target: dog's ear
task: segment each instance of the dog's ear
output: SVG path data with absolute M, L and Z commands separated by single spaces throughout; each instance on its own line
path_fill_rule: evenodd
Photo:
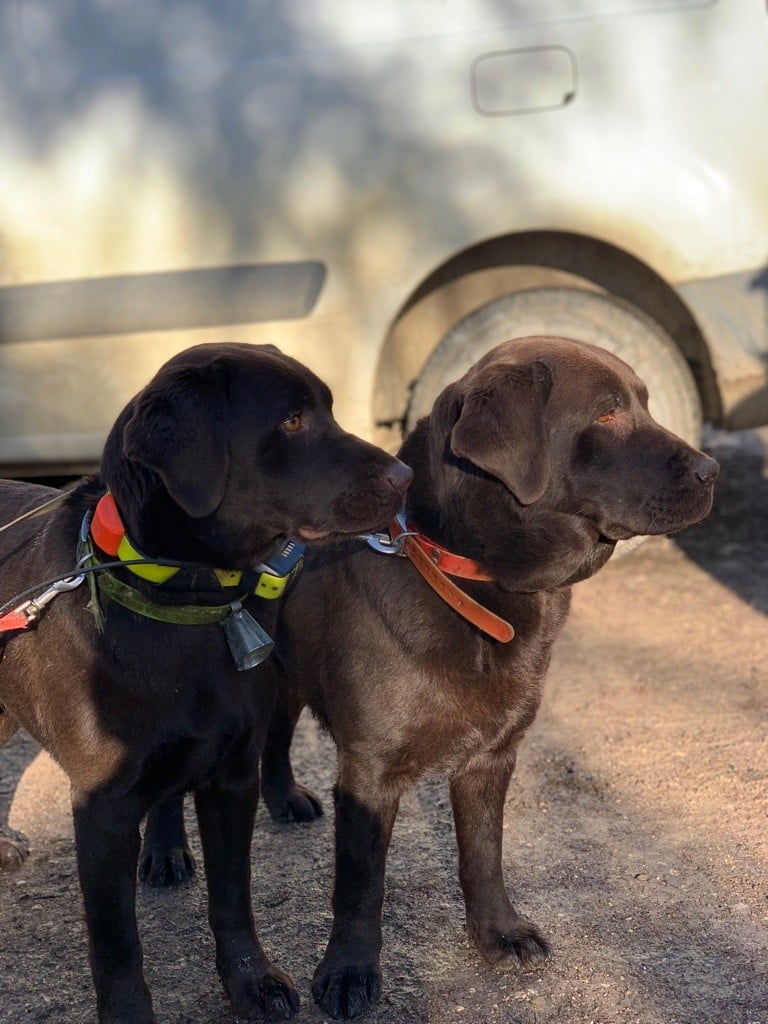
M 552 386 L 552 373 L 543 363 L 536 361 L 524 366 L 501 366 L 497 364 L 484 367 L 470 383 L 465 395 L 460 415 L 451 433 L 451 451 L 501 480 L 523 505 L 531 504 L 541 497 L 547 486 L 550 473 L 549 437 L 545 417 L 545 408 Z
M 226 441 L 226 395 L 218 368 L 214 364 L 205 368 L 176 368 L 168 372 L 161 372 L 137 397 L 132 414 L 125 424 L 122 438 L 124 455 L 156 472 L 172 498 L 192 518 L 201 518 L 214 512 L 223 498 L 229 469 L 229 453 Z

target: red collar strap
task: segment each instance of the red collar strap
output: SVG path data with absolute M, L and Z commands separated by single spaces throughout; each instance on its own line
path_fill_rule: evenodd
M 477 563 L 467 558 L 453 554 L 421 534 L 411 534 L 409 529 L 403 544 L 402 551 L 433 590 L 457 613 L 488 635 L 503 643 L 511 641 L 515 634 L 513 626 L 474 600 L 448 579 L 445 573 L 480 581 L 491 581 L 493 577 L 483 572 Z M 390 534 L 393 540 L 405 532 L 401 524 L 395 519 L 390 526 Z
M 125 535 L 125 529 L 113 497 L 108 491 L 96 505 L 91 523 L 91 535 L 100 549 L 110 556 L 116 557 L 121 542 Z

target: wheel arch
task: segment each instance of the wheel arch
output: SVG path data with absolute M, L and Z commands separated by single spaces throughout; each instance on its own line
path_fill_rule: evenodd
M 494 237 L 453 255 L 422 280 L 398 311 L 382 347 L 376 371 L 373 401 L 375 427 L 379 444 L 398 443 L 400 430 L 407 410 L 410 391 L 424 365 L 448 329 L 474 309 L 505 294 L 535 287 L 568 286 L 614 294 L 635 306 L 658 323 L 673 339 L 691 370 L 699 392 L 705 419 L 721 422 L 722 406 L 707 342 L 692 313 L 674 287 L 640 259 L 620 247 L 592 237 L 545 229 Z

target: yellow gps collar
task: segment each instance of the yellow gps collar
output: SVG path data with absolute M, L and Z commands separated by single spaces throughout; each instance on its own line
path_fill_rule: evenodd
M 146 558 L 131 542 L 127 536 L 118 509 L 109 491 L 98 501 L 91 524 L 91 534 L 97 546 L 107 554 L 123 561 L 129 561 Z M 262 571 L 251 594 L 268 600 L 277 599 L 282 595 L 294 571 L 281 575 L 268 571 Z M 147 581 L 158 584 L 164 583 L 180 571 L 178 567 L 164 566 L 148 561 L 142 563 L 124 566 L 133 574 Z M 238 587 L 244 574 L 239 570 L 213 569 L 213 573 L 222 588 Z

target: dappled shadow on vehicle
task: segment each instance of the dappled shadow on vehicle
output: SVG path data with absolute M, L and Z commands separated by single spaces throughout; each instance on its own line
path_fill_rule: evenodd
M 720 462 L 721 469 L 716 488 L 712 512 L 705 521 L 677 535 L 674 540 L 689 557 L 754 608 L 768 615 L 768 460 L 768 428 L 733 433 L 711 432 L 705 439 L 704 448 Z

